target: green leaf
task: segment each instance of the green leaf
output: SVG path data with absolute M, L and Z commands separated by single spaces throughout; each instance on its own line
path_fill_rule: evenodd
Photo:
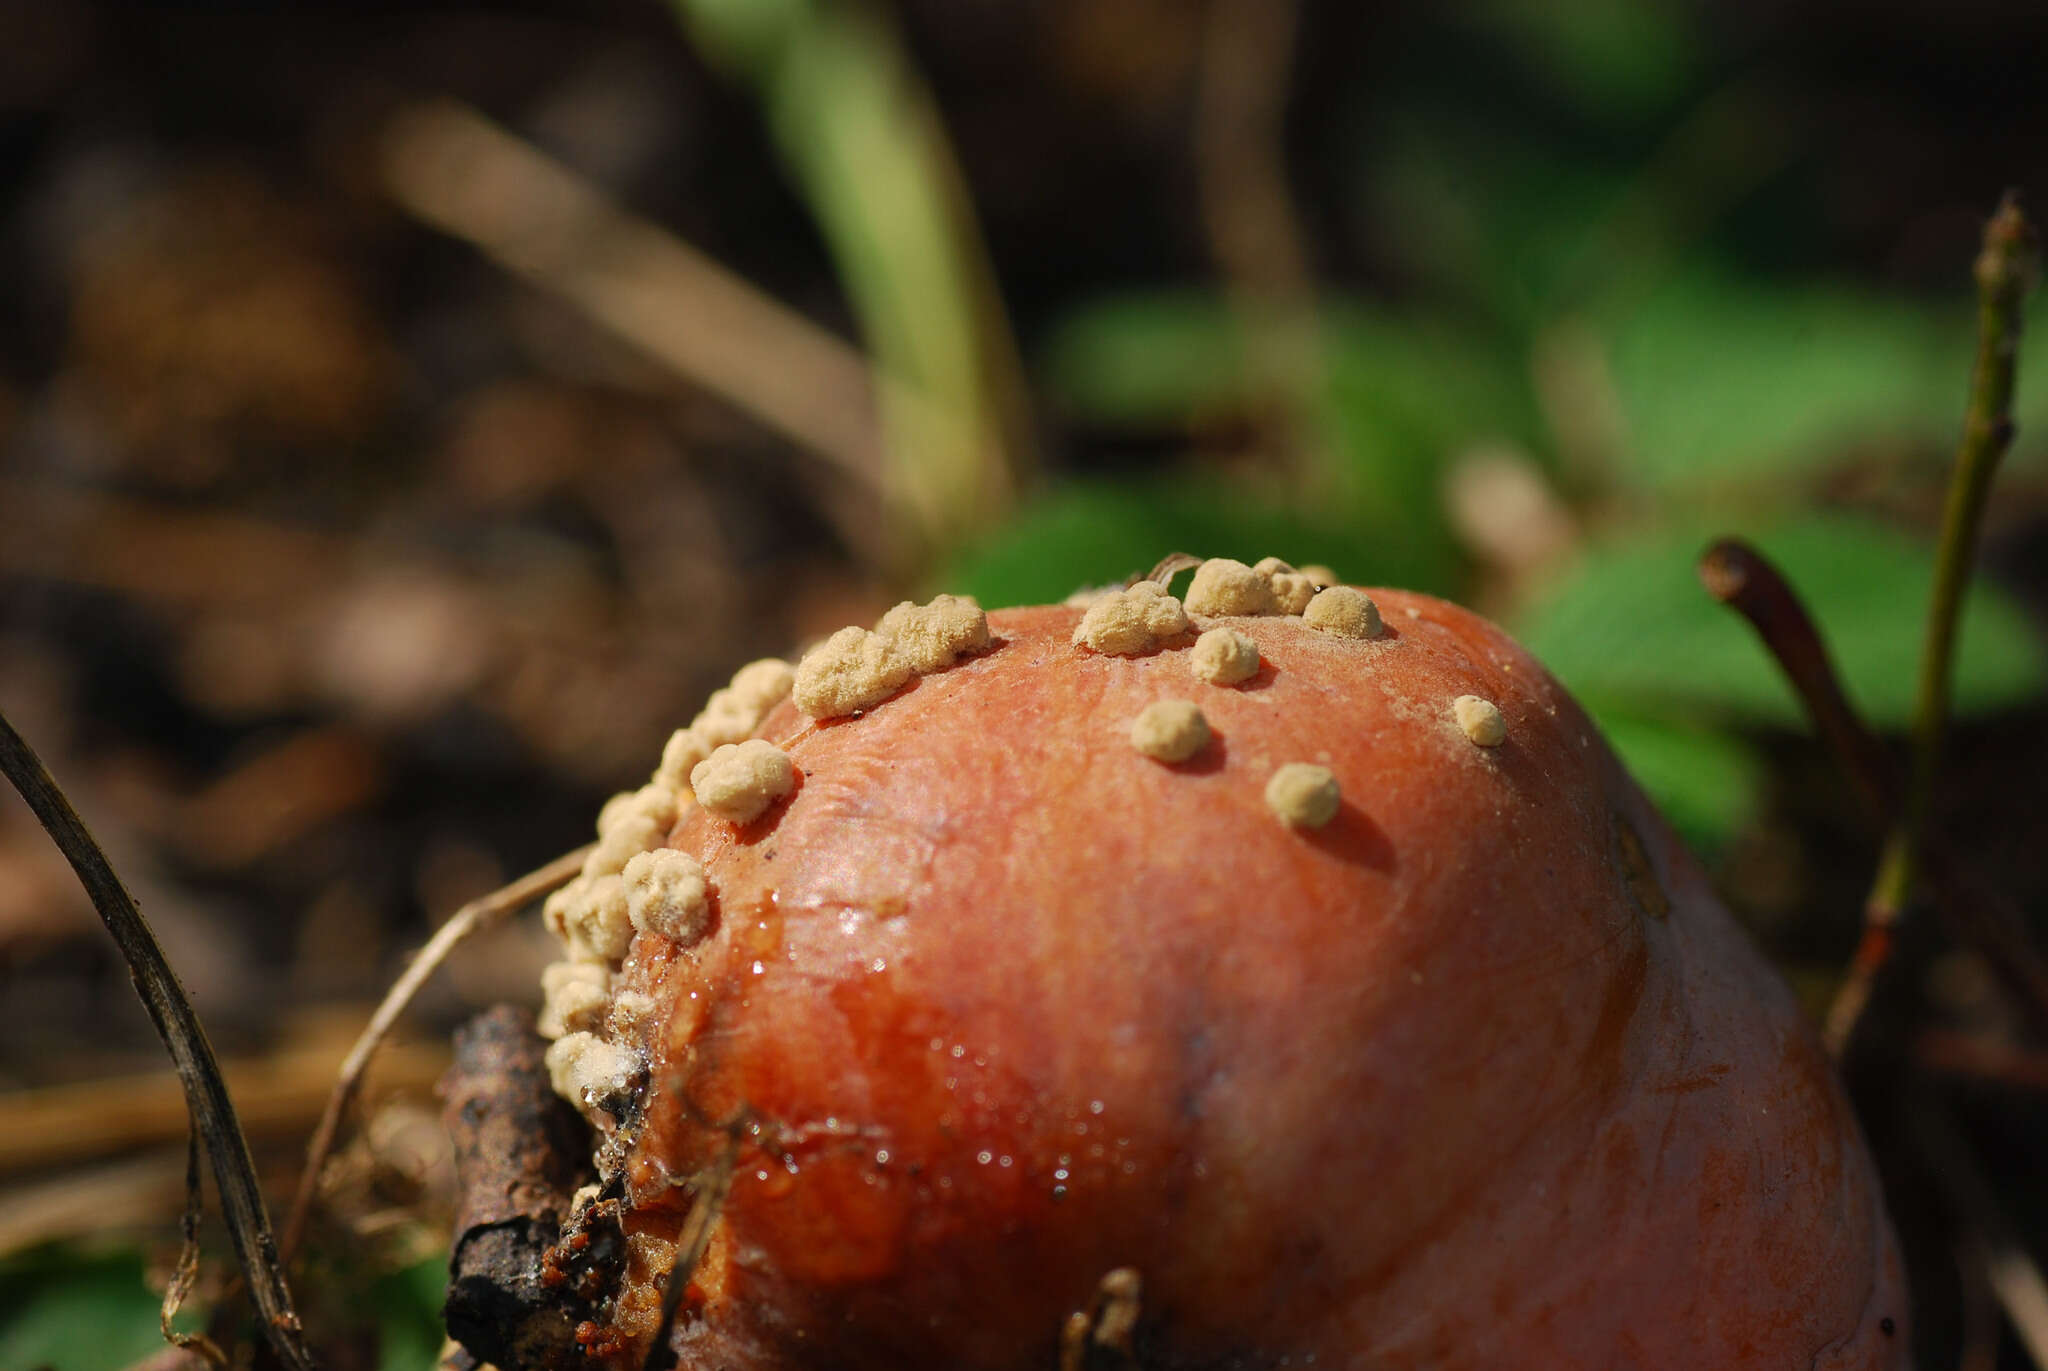
M 1668 106 L 1685 91 L 1698 64 L 1699 44 L 1686 8 L 1656 0 L 1488 0 L 1454 14 L 1489 36 L 1581 109 L 1626 124 Z
M 1582 699 L 1630 773 L 1654 801 L 1665 817 L 1694 850 L 1709 858 L 1724 849 L 1744 823 L 1755 815 L 1765 766 L 1754 745 L 1730 732 L 1684 727 Z
M 1952 443 L 1966 397 L 1971 344 L 1959 310 L 1948 314 L 1847 288 L 1756 284 L 1713 270 L 1695 270 L 1658 288 L 1612 328 L 1610 364 L 1632 458 L 1623 479 L 1666 490 L 1792 478 L 1859 448 L 1891 449 Z
M 164 1347 L 159 1328 L 160 1292 L 152 1291 L 145 1281 L 143 1256 L 136 1250 L 92 1251 L 67 1247 L 42 1248 L 0 1265 L 0 1367 L 33 1371 L 118 1371 Z
M 440 1314 L 448 1281 L 448 1257 L 442 1252 L 378 1279 L 371 1292 L 371 1306 L 376 1310 L 379 1333 L 379 1371 L 435 1371 L 445 1336 Z
M 952 568 L 941 588 L 975 595 L 987 606 L 1057 602 L 1081 587 L 1123 581 L 1173 550 L 1252 561 L 1273 554 L 1297 563 L 1325 563 L 1354 581 L 1445 589 L 1426 575 L 1431 556 L 1397 532 L 1348 526 L 1335 520 L 1311 518 L 1221 480 L 1179 477 L 1146 481 L 1089 481 L 1072 483 L 1043 496 Z
M 1086 422 L 1123 426 L 1183 424 L 1220 410 L 1238 410 L 1249 400 L 1252 385 L 1242 336 L 1230 311 L 1215 293 L 1197 290 L 1136 293 L 1097 299 L 1067 316 L 1053 332 L 1039 369 L 1055 401 L 1071 415 Z
M 1459 557 L 1441 503 L 1442 474 L 1447 458 L 1482 441 L 1532 442 L 1538 426 L 1519 362 L 1444 327 L 1427 325 L 1341 299 L 1321 305 L 1320 359 L 1327 384 L 1303 397 L 1313 429 L 1307 445 L 1325 520 L 1393 531 L 1414 555 L 1405 559 L 1413 584 L 1444 585 L 1456 578 Z M 1276 389 L 1276 378 L 1263 377 L 1237 316 L 1212 292 L 1154 292 L 1099 300 L 1070 316 L 1054 337 L 1043 366 L 1053 393 L 1069 412 L 1092 422 L 1122 426 L 1191 429 L 1218 418 L 1264 412 Z
M 1606 700 L 1647 717 L 1681 722 L 1707 718 L 1801 728 L 1805 719 L 1794 695 L 1747 625 L 1702 590 L 1692 568 L 1710 533 L 1706 529 L 1650 535 L 1597 551 L 1522 621 L 1522 638 L 1575 693 Z M 1851 695 L 1873 727 L 1901 728 L 1910 718 L 1933 564 L 1932 547 L 1871 521 L 1840 516 L 1811 516 L 1762 530 L 1742 530 L 1779 565 L 1819 624 Z M 2033 698 L 2048 681 L 2042 641 L 2010 596 L 1979 582 L 1966 599 L 1954 698 L 1958 713 L 1984 712 Z

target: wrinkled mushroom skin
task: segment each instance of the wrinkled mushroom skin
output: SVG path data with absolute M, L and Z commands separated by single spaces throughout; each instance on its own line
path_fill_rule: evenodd
M 690 1201 L 684 1185 L 738 1145 L 732 1190 L 673 1337 L 685 1368 L 1052 1368 L 1060 1325 L 1117 1266 L 1142 1272 L 1145 1365 L 1218 1366 L 1784 1368 L 1905 1366 L 1906 1309 L 1897 1256 L 1858 1129 L 1796 1008 L 1580 711 L 1531 658 L 1483 619 L 1426 597 L 1374 590 L 1386 629 L 1369 642 L 1318 633 L 1294 617 L 1231 619 L 1262 648 L 1262 669 L 1242 686 L 1211 686 L 1190 675 L 1185 642 L 1142 657 L 1103 656 L 1070 644 L 1078 609 L 994 613 L 996 645 L 854 717 L 816 724 L 783 703 L 760 729 L 796 762 L 797 791 L 742 828 L 692 811 L 670 840 L 703 861 L 717 894 L 711 934 L 693 950 L 640 934 L 620 981 L 656 996 L 645 1107 L 629 1153 L 630 1231 L 669 1237 Z M 1158 698 L 1197 699 L 1215 737 L 1186 763 L 1156 763 L 1128 745 L 1130 720 Z M 1290 829 L 1265 808 L 1265 780 L 1290 760 L 1329 766 L 1344 798 L 1327 827 Z M 1501 747 L 1474 747 L 1450 706 L 1468 693 L 1497 703 L 1507 726 Z M 648 1337 L 659 1276 L 645 1269 L 615 1318 L 627 1340 Z

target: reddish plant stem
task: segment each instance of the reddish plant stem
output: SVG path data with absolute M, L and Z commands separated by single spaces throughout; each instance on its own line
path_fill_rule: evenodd
M 1815 622 L 1785 578 L 1761 552 L 1740 539 L 1727 538 L 1714 543 L 1700 561 L 1699 574 L 1709 592 L 1747 619 L 1788 679 L 1820 735 L 1855 788 L 1874 830 L 1881 833 L 1897 822 L 1901 799 L 1896 771 L 1880 743 L 1850 703 Z M 1922 887 L 1955 935 L 1983 953 L 2010 993 L 2039 1027 L 2048 1030 L 2048 963 L 2032 945 L 2023 917 L 2010 900 L 1978 880 L 1939 835 L 1927 834 L 1921 840 L 1919 867 Z M 1897 919 L 1889 910 L 1867 911 L 1864 931 L 1825 1022 L 1825 1038 L 1838 1059 L 1843 1052 L 1897 943 Z

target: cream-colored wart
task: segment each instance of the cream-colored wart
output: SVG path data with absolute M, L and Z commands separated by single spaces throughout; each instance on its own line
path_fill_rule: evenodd
M 744 740 L 754 732 L 771 709 L 790 693 L 794 679 L 794 667 L 780 659 L 766 657 L 740 668 L 728 686 L 715 692 L 690 727 L 709 748 Z
M 1089 607 L 1073 632 L 1072 642 L 1096 652 L 1109 655 L 1137 655 L 1153 651 L 1165 642 L 1188 631 L 1190 625 L 1182 602 L 1166 592 L 1155 582 L 1141 580 L 1130 587 L 1113 591 Z
M 1189 657 L 1190 670 L 1200 679 L 1219 686 L 1236 684 L 1255 676 L 1260 668 L 1261 658 L 1256 642 L 1242 633 L 1225 625 L 1206 630 L 1196 641 Z
M 1453 702 L 1453 712 L 1458 724 L 1470 741 L 1481 747 L 1496 747 L 1505 741 L 1507 734 L 1505 719 L 1496 705 L 1484 698 L 1468 694 L 1457 697 Z
M 1155 701 L 1141 711 L 1132 724 L 1130 735 L 1133 747 L 1146 756 L 1163 762 L 1176 763 L 1188 760 L 1208 745 L 1212 735 L 1209 725 L 1198 707 L 1193 702 L 1182 700 Z
M 551 964 L 542 972 L 543 1007 L 536 1024 L 537 1031 L 549 1040 L 558 1039 L 571 1032 L 595 1030 L 601 1026 L 611 1003 L 611 974 L 604 965 L 587 962 L 564 961 Z
M 1272 583 L 1264 573 L 1231 558 L 1210 558 L 1197 568 L 1185 598 L 1186 609 L 1191 613 L 1216 616 L 1246 616 L 1275 614 L 1281 611 Z
M 683 795 L 688 795 L 688 778 L 694 767 L 708 756 L 713 746 L 691 727 L 676 729 L 665 744 L 660 762 L 653 776 L 653 783 Z
M 583 874 L 587 879 L 618 873 L 631 856 L 660 844 L 678 816 L 677 792 L 655 781 L 637 790 L 616 795 L 601 810 L 598 822 L 599 841 L 584 862 Z
M 852 627 L 841 629 L 805 656 L 795 669 L 792 691 L 797 707 L 815 720 L 842 717 L 879 705 L 916 676 L 939 670 L 964 655 L 986 649 L 993 642 L 985 613 L 972 599 L 942 594 L 924 606 L 905 601 L 886 613 L 873 631 Z
M 1378 636 L 1383 629 L 1377 604 L 1362 591 L 1346 586 L 1332 586 L 1318 592 L 1309 602 L 1303 613 L 1305 622 L 1316 629 L 1337 636 L 1355 639 L 1370 639 Z
M 566 1033 L 548 1048 L 544 1058 L 554 1092 L 585 1110 L 610 1096 L 629 1089 L 638 1068 L 637 1058 L 627 1049 L 605 1041 L 591 1032 Z
M 851 626 L 841 629 L 804 656 L 797 669 L 793 695 L 798 708 L 813 718 L 822 719 L 849 715 L 879 704 L 908 682 L 912 674 L 909 666 L 895 655 L 888 640 L 869 630 Z
M 1341 798 L 1336 779 L 1328 767 L 1296 762 L 1285 764 L 1276 770 L 1265 788 L 1265 800 L 1270 810 L 1284 822 L 1294 827 L 1319 828 L 1330 822 L 1338 812 Z
M 689 946 L 703 938 L 709 923 L 709 891 L 705 870 L 696 858 L 668 847 L 639 854 L 628 862 L 623 872 L 629 920 L 636 931 L 661 936 L 680 946 Z
M 572 961 L 621 962 L 631 944 L 633 930 L 627 910 L 624 881 L 616 874 L 578 879 L 558 892 L 543 905 L 543 923 L 561 939 Z
M 1295 568 L 1278 558 L 1267 557 L 1254 564 L 1252 570 L 1265 578 L 1272 589 L 1278 613 L 1290 615 L 1301 615 L 1321 584 L 1330 583 L 1318 581 L 1306 572 Z
M 972 598 L 941 594 L 922 607 L 906 600 L 888 611 L 877 624 L 875 632 L 889 641 L 897 658 L 915 674 L 928 674 L 946 667 L 961 656 L 985 650 L 992 640 L 986 614 Z
M 749 823 L 795 787 L 795 768 L 786 752 L 764 739 L 753 739 L 721 746 L 692 770 L 690 782 L 699 805 L 716 816 L 736 824 Z

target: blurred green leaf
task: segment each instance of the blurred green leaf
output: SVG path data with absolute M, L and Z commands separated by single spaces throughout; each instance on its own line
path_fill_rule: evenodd
M 1768 287 L 1713 270 L 1696 270 L 1666 282 L 1611 330 L 1611 373 L 1626 425 L 1631 462 L 1622 479 L 1654 487 L 1689 488 L 1767 479 L 1781 482 L 1861 447 L 1945 446 L 1959 427 L 1972 351 L 1961 308 L 1948 314 L 1848 288 L 1805 284 Z
M 1606 160 L 1535 129 L 1420 94 L 1382 112 L 1373 149 L 1356 164 L 1368 178 L 1359 186 L 1359 215 L 1370 222 L 1397 263 L 1440 298 L 1485 317 L 1493 329 L 1530 336 L 1554 315 L 1559 298 L 1580 282 L 1588 239 L 1627 194 L 1637 171 L 1633 160 Z
M 1725 847 L 1745 821 L 1755 813 L 1765 766 L 1754 745 L 1733 733 L 1685 727 L 1632 714 L 1625 709 L 1602 707 L 1600 701 L 1581 699 L 1618 755 L 1667 819 L 1695 851 L 1710 857 Z
M 1087 481 L 1068 484 L 1040 498 L 953 567 L 942 588 L 975 595 L 987 606 L 1057 602 L 1081 587 L 1122 581 L 1174 551 L 1247 560 L 1275 554 L 1295 563 L 1324 562 L 1351 580 L 1445 590 L 1418 574 L 1430 558 L 1399 538 L 1309 517 L 1251 495 L 1226 480 L 1182 477 L 1144 481 Z
M 51 1246 L 26 1253 L 0 1265 L 0 1366 L 15 1371 L 117 1371 L 164 1347 L 159 1327 L 160 1293 L 146 1285 L 143 1256 L 136 1250 L 95 1251 Z
M 1487 0 L 1455 12 L 1455 18 L 1485 32 L 1584 112 L 1623 121 L 1639 119 L 1671 104 L 1683 94 L 1695 72 L 1698 47 L 1686 9 L 1656 0 Z
M 1253 389 L 1243 339 L 1231 312 L 1217 294 L 1203 290 L 1172 290 L 1119 295 L 1094 300 L 1066 317 L 1055 330 L 1038 369 L 1055 402 L 1074 417 L 1097 424 L 1143 426 L 1187 423 L 1217 412 L 1235 410 L 1247 402 Z
M 1804 716 L 1792 692 L 1745 622 L 1704 593 L 1692 568 L 1710 533 L 1701 531 L 1651 533 L 1593 553 L 1571 577 L 1522 619 L 1521 637 L 1573 691 L 1650 718 L 1683 723 L 1712 719 L 1802 728 Z M 1778 564 L 1816 617 L 1851 695 L 1873 727 L 1899 728 L 1910 718 L 1933 562 L 1932 547 L 1874 522 L 1842 516 L 1808 516 L 1765 530 L 1742 530 Z M 1955 708 L 1964 714 L 2013 705 L 2039 694 L 2048 678 L 2041 638 L 2009 596 L 1981 582 L 1968 595 L 1956 673 Z
M 1399 532 L 1409 582 L 1440 587 L 1455 579 L 1459 560 L 1442 507 L 1442 475 L 1447 458 L 1481 441 L 1531 441 L 1538 428 L 1520 364 L 1441 325 L 1428 326 L 1353 302 L 1336 300 L 1321 307 L 1321 359 L 1328 383 L 1311 400 L 1317 495 L 1327 521 Z M 1239 320 L 1220 297 L 1205 291 L 1139 293 L 1099 300 L 1068 317 L 1046 352 L 1044 372 L 1054 396 L 1069 413 L 1102 425 L 1195 429 L 1216 418 L 1259 413 L 1277 388 L 1258 374 Z
M 435 1371 L 445 1337 L 440 1315 L 448 1280 L 448 1257 L 443 1252 L 382 1277 L 372 1288 L 371 1303 L 376 1312 L 379 1334 L 379 1371 Z

